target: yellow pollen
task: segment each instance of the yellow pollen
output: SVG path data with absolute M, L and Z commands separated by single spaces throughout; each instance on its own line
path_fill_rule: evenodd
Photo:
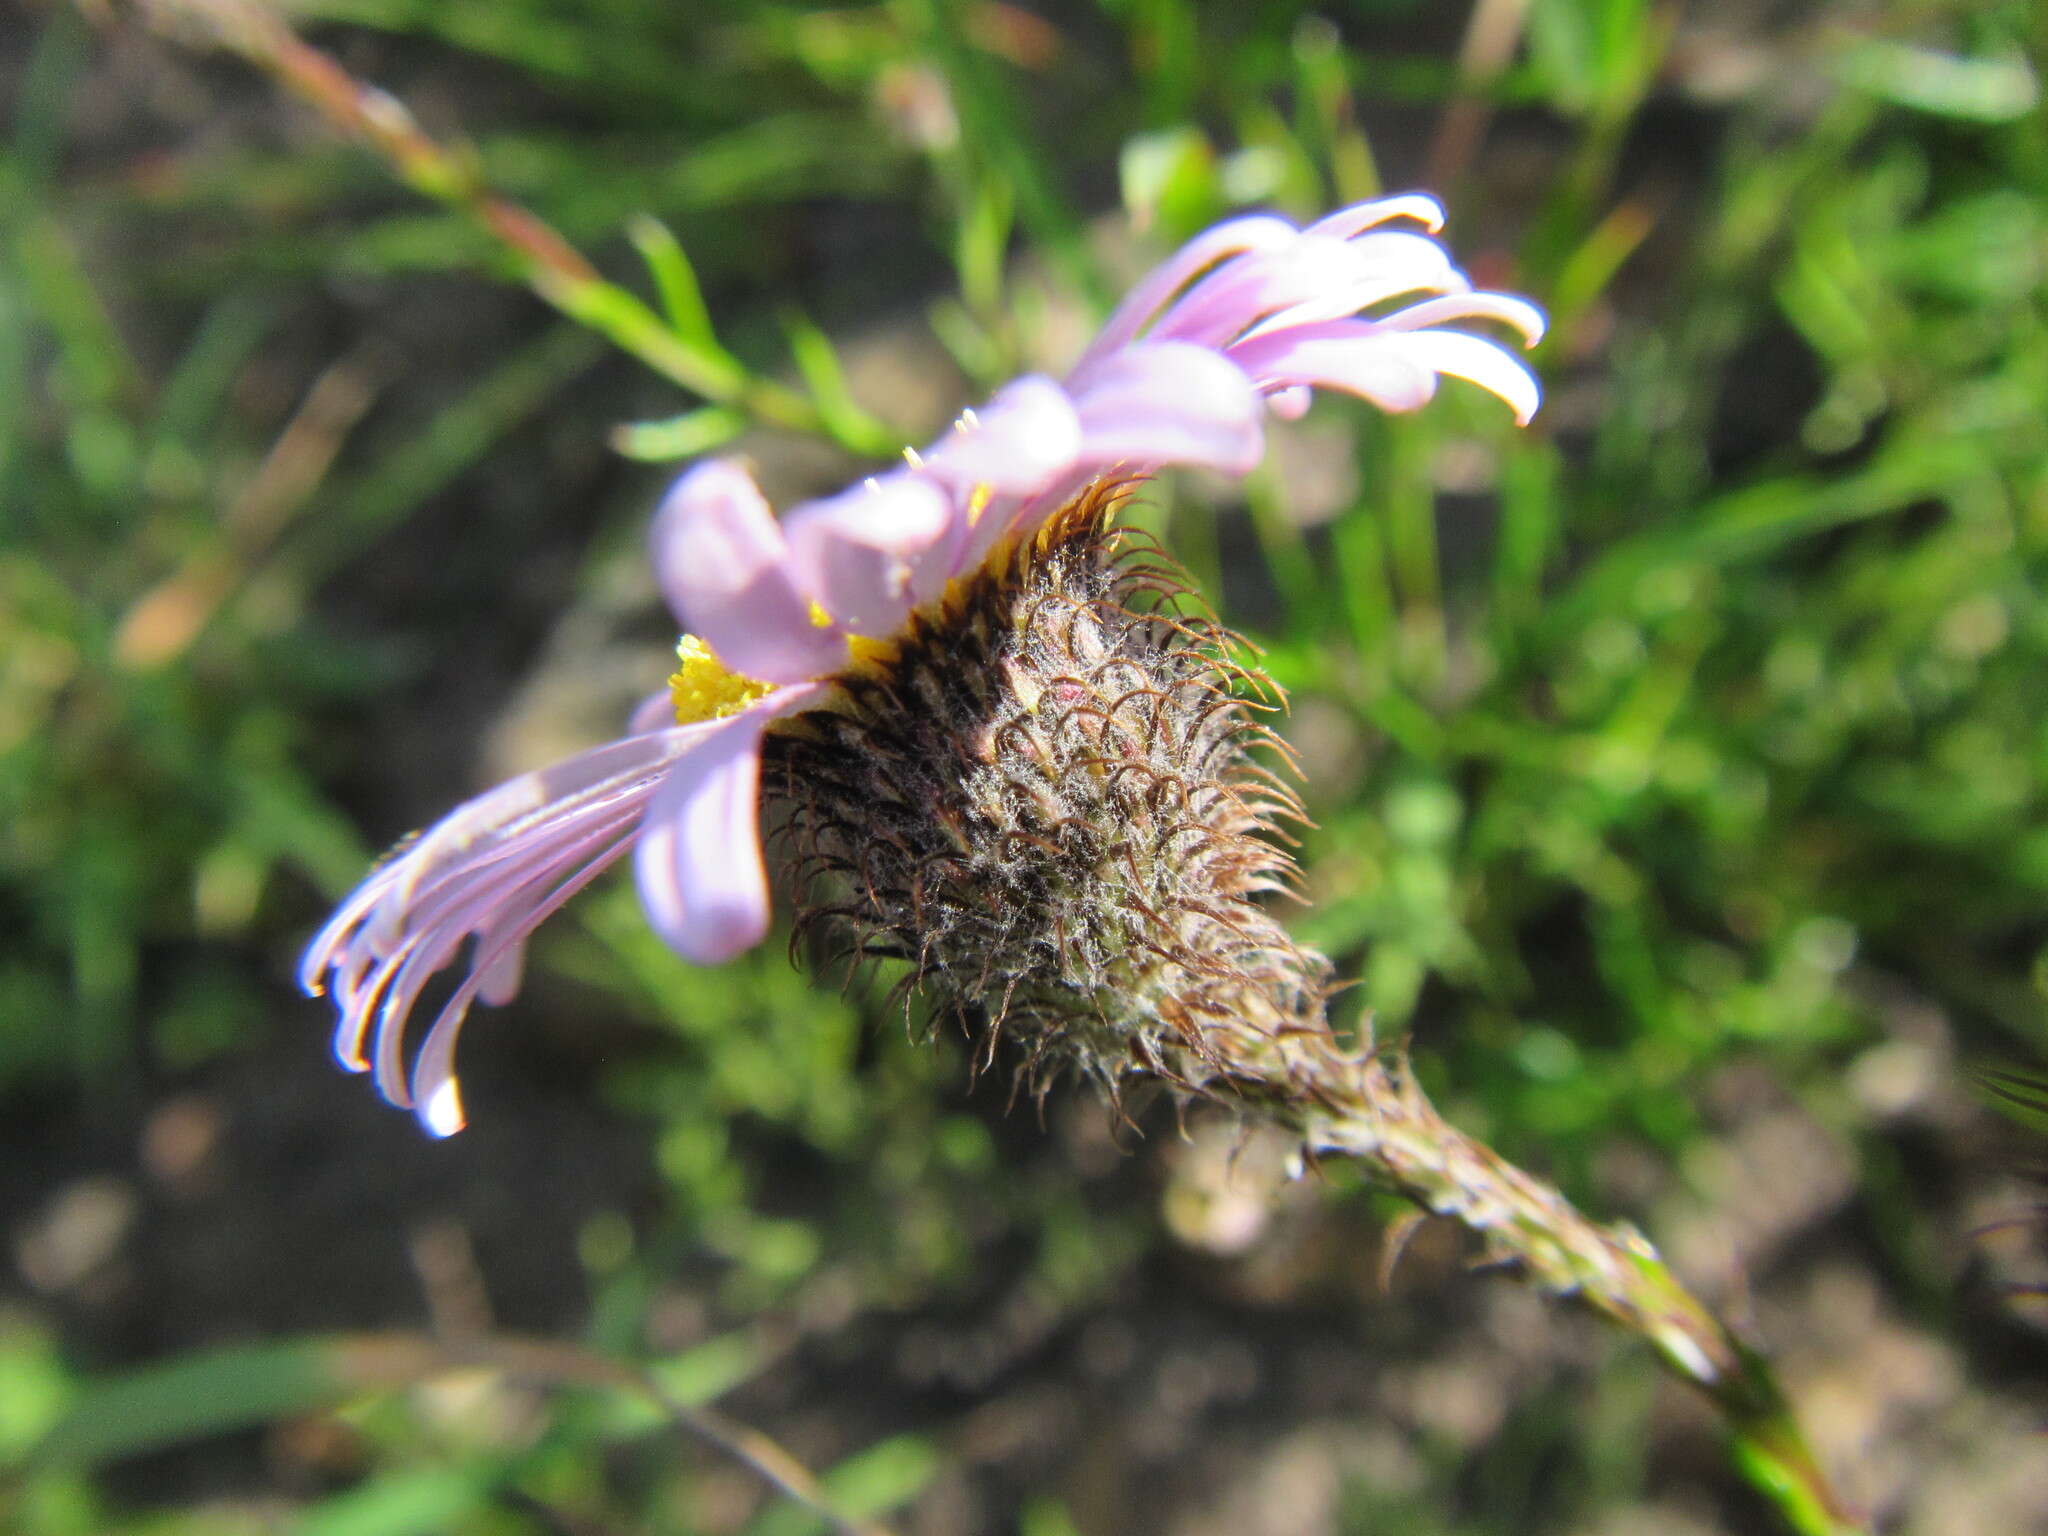
M 677 725 L 687 725 L 734 715 L 775 689 L 775 685 L 733 673 L 722 664 L 708 645 L 696 636 L 684 634 L 677 644 L 678 669 L 668 680 Z
M 993 486 L 984 482 L 976 485 L 971 493 L 967 509 L 968 525 L 973 526 L 979 519 L 992 499 L 993 493 Z
M 899 653 L 899 647 L 894 640 L 868 636 L 849 634 L 847 638 L 848 655 L 850 663 L 857 667 L 868 667 L 893 662 Z
M 810 601 L 808 614 L 809 620 L 813 627 L 822 629 L 831 627 L 834 621 L 831 615 L 816 599 Z

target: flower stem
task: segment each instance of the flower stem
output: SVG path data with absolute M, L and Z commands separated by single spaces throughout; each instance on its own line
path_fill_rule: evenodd
M 1596 1225 L 1556 1191 L 1446 1121 L 1431 1104 L 1401 1056 L 1385 1049 L 1354 1056 L 1321 1031 L 1263 1037 L 1233 1032 L 1227 1037 L 1229 1088 L 1298 1135 L 1306 1157 L 1351 1157 L 1377 1179 L 1424 1210 L 1456 1220 L 1481 1237 L 1489 1255 L 1554 1295 L 1575 1299 L 1652 1345 L 1668 1369 L 1712 1401 L 1729 1429 L 1735 1463 L 1800 1536 L 1864 1536 L 1870 1526 L 1837 1495 L 1815 1457 L 1764 1354 L 1738 1337 L 1679 1281 L 1646 1238 L 1627 1223 Z

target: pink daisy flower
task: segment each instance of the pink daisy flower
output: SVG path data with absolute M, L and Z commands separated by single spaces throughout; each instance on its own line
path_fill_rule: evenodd
M 669 690 L 642 703 L 621 739 L 507 782 L 458 808 L 387 858 L 337 910 L 306 951 L 299 977 L 308 994 L 331 996 L 338 1014 L 335 1055 L 440 1136 L 464 1124 L 452 1059 L 459 1029 L 473 1002 L 504 1003 L 517 992 L 526 942 L 538 924 L 628 851 L 650 924 L 685 959 L 715 965 L 760 942 L 772 921 L 758 815 L 762 740 L 779 718 L 823 704 L 862 646 L 886 641 L 953 579 L 1040 524 L 1091 482 L 1185 464 L 1242 476 L 1262 458 L 1264 412 L 1298 416 L 1317 386 L 1353 393 L 1391 412 L 1420 408 L 1446 375 L 1470 380 L 1500 397 L 1524 423 L 1539 405 L 1536 379 L 1503 345 L 1445 325 L 1475 319 L 1501 322 L 1533 345 L 1544 325 L 1536 308 L 1508 295 L 1473 291 L 1435 239 L 1388 223 L 1442 224 L 1434 199 L 1403 195 L 1346 208 L 1302 229 L 1272 215 L 1233 219 L 1194 239 L 1137 285 L 1066 378 L 1021 377 L 899 468 L 777 518 L 743 467 L 729 459 L 702 463 L 680 478 L 654 517 L 651 553 L 662 590 L 684 633 Z M 407 1063 L 408 1019 L 431 977 L 461 962 L 466 971 Z

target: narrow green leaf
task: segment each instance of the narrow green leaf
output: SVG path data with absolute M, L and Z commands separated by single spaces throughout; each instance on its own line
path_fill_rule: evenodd
M 643 213 L 628 221 L 627 234 L 646 264 L 655 283 L 665 313 L 678 337 L 690 345 L 722 351 L 695 271 L 676 236 L 660 221 Z
M 785 310 L 781 318 L 793 358 L 824 424 L 837 442 L 859 453 L 887 452 L 892 438 L 886 426 L 858 404 L 851 392 L 836 351 L 827 335 L 799 311 Z
M 73 1410 L 48 1433 L 33 1455 L 45 1465 L 96 1464 L 326 1406 L 355 1390 L 336 1368 L 338 1358 L 327 1341 L 303 1340 L 231 1347 L 187 1356 L 85 1386 Z
M 929 1483 L 941 1464 L 937 1451 L 922 1436 L 904 1435 L 878 1442 L 836 1465 L 821 1479 L 830 1507 L 841 1515 L 856 1520 L 875 1518 L 910 1501 Z M 755 1536 L 790 1536 L 821 1529 L 819 1517 L 794 1504 L 782 1504 L 769 1508 L 750 1528 Z
M 1186 125 L 1127 139 L 1118 158 L 1122 200 L 1135 228 L 1155 233 L 1163 241 L 1183 240 L 1216 217 L 1223 205 L 1215 152 L 1206 135 L 1198 127 Z
M 456 1528 L 456 1520 L 480 1506 L 504 1472 L 495 1463 L 470 1461 L 459 1465 L 387 1474 L 313 1506 L 294 1526 L 299 1536 L 436 1536 Z
M 2048 1075 L 2038 1071 L 1993 1067 L 1980 1067 L 1973 1074 L 1981 1090 L 1997 1109 L 2015 1121 L 2034 1130 L 2048 1132 Z
M 748 426 L 745 413 L 723 406 L 708 406 L 664 420 L 623 424 L 613 429 L 609 439 L 615 451 L 628 458 L 648 462 L 671 462 L 703 454 L 728 442 Z
M 871 1446 L 835 1467 L 822 1479 L 835 1507 L 857 1517 L 875 1516 L 906 1503 L 925 1487 L 938 1470 L 941 1458 L 929 1441 L 918 1435 L 900 1435 Z
M 761 1338 L 752 1331 L 735 1331 L 709 1340 L 677 1356 L 649 1367 L 649 1375 L 671 1399 L 697 1407 L 709 1403 L 762 1370 L 767 1358 Z

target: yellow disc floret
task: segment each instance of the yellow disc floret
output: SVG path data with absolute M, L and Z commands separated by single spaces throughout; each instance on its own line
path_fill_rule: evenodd
M 776 686 L 732 672 L 723 665 L 709 646 L 695 635 L 684 634 L 677 645 L 678 669 L 668 680 L 677 724 L 686 725 L 733 715 L 774 690 Z

